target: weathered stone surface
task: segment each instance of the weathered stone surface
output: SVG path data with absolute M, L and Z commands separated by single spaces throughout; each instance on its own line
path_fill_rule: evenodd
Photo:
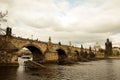
M 89 50 L 85 50 L 85 52 L 82 46 L 82 48 L 71 46 L 71 44 L 69 45 L 58 44 L 52 43 L 51 38 L 52 37 L 49 37 L 49 41 L 48 42 L 38 41 L 38 39 L 36 40 L 29 39 L 25 39 L 20 37 L 14 37 L 11 35 L 12 31 L 13 30 L 9 29 L 6 31 L 6 35 L 5 36 L 1 36 L 1 40 L 5 41 L 5 43 L 3 44 L 1 44 L 0 51 L 1 51 L 0 56 L 1 56 L 0 59 L 1 57 L 0 61 L 4 63 L 8 63 L 16 61 L 16 58 L 17 54 L 14 54 L 14 51 L 20 50 L 25 47 L 26 48 L 30 50 L 33 56 L 33 61 L 40 62 L 46 61 L 49 60 L 56 60 L 56 59 L 61 62 L 66 61 L 68 59 L 72 60 L 76 60 L 82 58 L 83 58 L 87 59 L 88 58 L 88 54 L 86 54 L 90 51 Z M 83 50 L 84 53 L 79 53 Z
M 1 45 L 0 49 L 1 51 L 12 52 L 17 51 L 19 49 L 17 48 L 10 42 L 5 42 Z
M 17 63 L 17 55 L 14 53 L 9 53 L 5 51 L 0 51 L 0 63 Z

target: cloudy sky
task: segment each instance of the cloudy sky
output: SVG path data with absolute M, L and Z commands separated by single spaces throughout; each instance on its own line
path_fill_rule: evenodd
M 13 28 L 13 34 L 15 34 L 15 36 L 20 36 L 26 38 L 31 38 L 32 34 L 34 39 L 38 39 L 42 41 L 48 41 L 48 37 L 51 36 L 52 38 L 52 42 L 57 43 L 60 41 L 63 44 L 68 44 L 70 40 L 74 46 L 79 46 L 83 43 L 84 47 L 93 46 L 98 41 L 100 45 L 104 47 L 104 44 L 106 40 L 106 38 L 110 38 L 110 41 L 112 41 L 114 46 L 120 46 L 120 0 L 0 0 L 0 10 L 4 12 L 6 11 L 4 10 L 8 10 L 8 14 L 5 18 L 9 21 L 7 23 L 3 22 L 1 24 L 9 26 Z M 4 27 L 5 29 L 5 26 L 1 26 Z

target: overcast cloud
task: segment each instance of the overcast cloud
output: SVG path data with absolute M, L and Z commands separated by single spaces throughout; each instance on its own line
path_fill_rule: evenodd
M 60 41 L 64 44 L 68 44 L 70 40 L 72 42 L 74 46 L 79 46 L 82 44 L 86 47 L 91 46 L 89 45 L 93 46 L 96 42 L 99 42 L 103 47 L 106 40 L 106 38 L 110 38 L 110 39 L 113 43 L 114 46 L 120 46 L 120 0 L 0 0 L 0 10 L 4 11 L 7 10 L 9 12 L 6 18 L 7 18 L 8 22 L 3 24 L 9 26 L 13 28 L 13 34 L 15 34 L 15 36 L 21 36 L 27 38 L 31 38 L 32 34 L 34 39 L 38 39 L 42 41 L 48 41 L 48 37 L 51 36 L 53 42 L 57 43 Z M 4 27 L 6 26 L 1 26 Z

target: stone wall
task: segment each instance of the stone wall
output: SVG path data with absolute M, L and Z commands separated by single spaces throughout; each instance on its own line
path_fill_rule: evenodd
M 17 55 L 14 53 L 9 53 L 5 51 L 0 51 L 0 63 L 17 63 Z
M 45 60 L 46 62 L 50 62 L 53 61 L 51 62 L 55 61 L 54 62 L 58 61 L 58 54 L 53 52 L 47 52 L 45 56 Z

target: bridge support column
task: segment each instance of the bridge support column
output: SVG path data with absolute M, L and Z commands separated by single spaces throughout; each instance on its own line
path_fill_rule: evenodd
M 7 67 L 13 67 L 11 66 L 16 67 L 20 66 L 19 65 L 18 61 L 17 60 L 17 55 L 14 53 L 9 53 L 5 51 L 0 51 L 0 67 L 4 67 L 2 66 Z

